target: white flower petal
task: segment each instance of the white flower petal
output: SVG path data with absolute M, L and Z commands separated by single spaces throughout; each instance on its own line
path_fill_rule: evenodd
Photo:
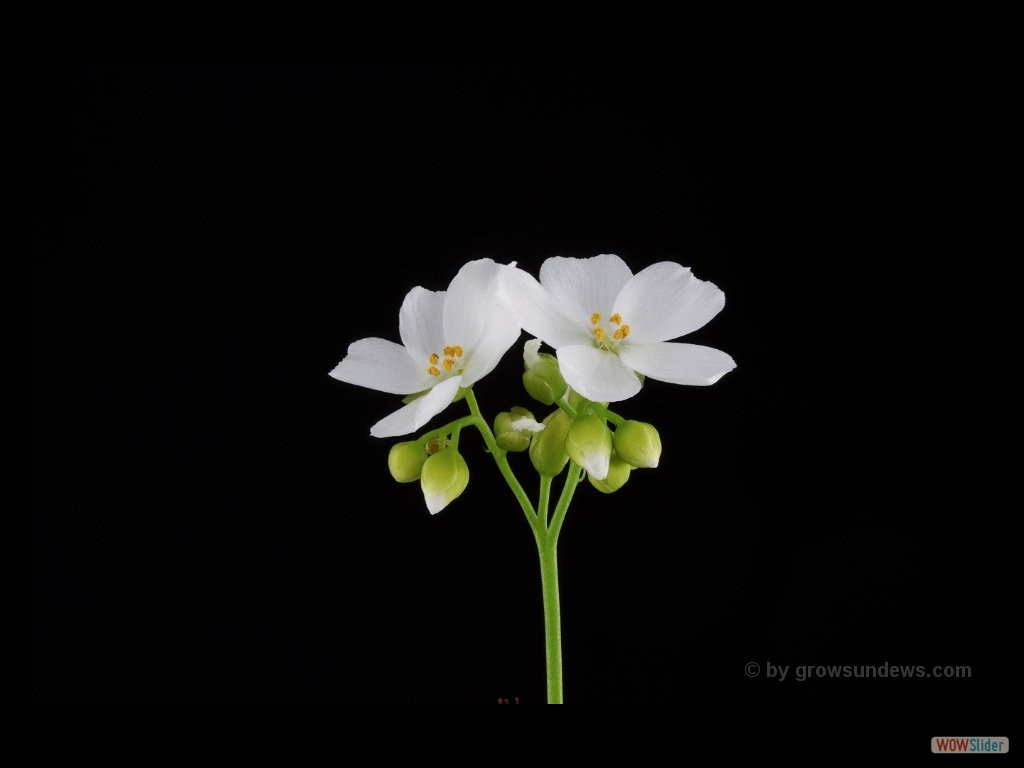
M 400 337 L 414 358 L 425 363 L 431 354 L 440 354 L 445 346 L 444 324 L 444 308 L 446 301 L 445 291 L 432 291 L 416 286 L 405 296 L 400 312 Z
M 452 500 L 444 492 L 435 494 L 428 494 L 424 493 L 424 498 L 425 504 L 428 509 L 429 514 L 436 515 L 445 508 Z
M 468 359 L 462 374 L 464 387 L 470 387 L 492 371 L 510 347 L 518 341 L 521 333 L 520 327 L 511 312 L 494 319 L 474 348 L 466 352 Z
M 712 384 L 737 366 L 729 354 L 716 349 L 700 345 L 681 343 L 658 342 L 647 344 L 625 344 L 619 349 L 623 363 L 646 376 L 658 380 L 677 384 L 703 386 Z
M 613 254 L 602 254 L 595 257 L 584 259 L 555 257 L 545 260 L 540 271 L 540 283 L 551 294 L 555 301 L 570 318 L 586 326 L 594 312 L 609 316 L 616 298 L 632 276 L 632 272 L 622 259 Z
M 700 328 L 713 318 L 725 305 L 725 294 L 712 283 L 693 277 L 689 269 L 672 262 L 662 262 L 650 266 L 635 275 L 623 288 L 614 303 L 614 309 L 630 327 L 630 340 L 643 343 L 675 339 Z
M 532 367 L 541 362 L 539 351 L 542 343 L 540 339 L 531 339 L 524 343 L 524 352 L 523 356 L 524 362 L 527 367 Z
M 507 314 L 507 310 L 497 301 L 498 276 L 502 266 L 489 259 L 481 259 L 464 264 L 449 286 L 444 307 L 444 333 L 446 344 L 462 346 L 467 351 L 474 348 L 501 314 Z
M 573 345 L 559 349 L 557 355 L 563 377 L 573 389 L 588 399 L 599 402 L 611 402 L 625 400 L 637 394 L 641 387 L 640 381 L 633 371 L 624 366 L 617 355 L 588 345 Z
M 553 298 L 532 275 L 518 268 L 509 268 L 500 275 L 500 297 L 505 306 L 511 311 L 522 328 L 556 349 L 564 346 L 587 343 L 590 339 L 587 329 L 587 320 L 571 319 L 564 314 Z
M 375 437 L 393 437 L 407 434 L 417 431 L 436 415 L 443 411 L 454 400 L 462 380 L 462 376 L 455 376 L 438 384 L 429 392 L 422 397 L 404 406 L 378 422 L 371 429 L 371 435 Z
M 609 453 L 601 451 L 590 451 L 585 453 L 580 457 L 581 465 L 590 475 L 599 480 L 603 480 L 607 478 L 610 466 L 611 457 Z
M 409 394 L 426 390 L 434 384 L 434 380 L 426 373 L 425 367 L 417 364 L 405 347 L 390 341 L 378 338 L 365 338 L 351 344 L 344 359 L 329 373 L 332 377 L 341 381 L 392 394 Z
M 534 420 L 528 417 L 523 417 L 509 422 L 509 429 L 513 431 L 528 431 L 532 433 L 539 433 L 545 429 L 545 425 Z

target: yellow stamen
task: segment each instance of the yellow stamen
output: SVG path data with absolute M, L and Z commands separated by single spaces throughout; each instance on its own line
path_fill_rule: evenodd
M 602 320 L 602 314 L 594 312 L 591 317 L 591 321 L 592 325 L 596 325 L 598 323 Z
M 615 313 L 608 319 L 612 323 L 618 325 L 622 323 L 622 318 L 619 313 Z
M 622 338 L 627 338 L 630 334 L 631 329 L 628 324 L 624 324 L 618 329 L 622 334 Z
M 445 357 L 450 357 L 454 356 L 454 348 L 451 346 L 447 346 L 443 348 L 443 353 Z
M 427 369 L 428 374 L 435 377 L 440 376 L 440 370 L 434 366 L 432 366 Z
M 618 328 L 613 334 L 613 339 L 618 340 L 622 340 L 625 336 L 623 328 Z
M 460 358 L 463 356 L 464 352 L 463 348 L 456 344 L 453 348 L 454 356 Z
M 454 360 L 450 358 L 446 358 L 443 362 L 443 366 L 445 370 L 450 372 L 454 365 Z
M 440 359 L 438 354 L 434 353 L 429 356 L 429 361 L 432 366 L 436 366 Z
M 594 337 L 599 341 L 604 341 L 605 337 L 605 331 L 603 327 L 598 327 L 593 329 Z

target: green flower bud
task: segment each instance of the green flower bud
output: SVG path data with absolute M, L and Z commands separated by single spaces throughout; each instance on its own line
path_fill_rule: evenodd
M 526 450 L 529 446 L 532 436 L 544 429 L 544 425 L 536 422 L 532 413 L 525 409 L 517 406 L 512 408 L 510 412 L 501 412 L 496 416 L 494 426 L 494 432 L 498 446 L 507 451 L 518 452 Z
M 393 478 L 400 483 L 407 483 L 419 479 L 424 464 L 428 457 L 426 449 L 417 442 L 401 442 L 391 447 L 388 458 L 388 467 Z
M 564 395 L 567 388 L 567 384 L 561 374 L 557 361 L 549 355 L 545 355 L 551 360 L 544 360 L 536 366 L 524 372 L 522 380 L 524 387 L 530 396 L 545 405 L 551 405 Z
M 570 420 L 561 410 L 557 410 L 548 416 L 543 422 L 545 429 L 534 436 L 530 446 L 529 453 L 532 464 L 538 473 L 544 476 L 553 477 L 560 473 L 568 461 L 568 456 L 565 449 L 566 436 L 570 426 Z
M 631 470 L 631 466 L 614 455 L 611 458 L 607 475 L 604 480 L 600 480 L 588 473 L 588 479 L 591 485 L 599 491 L 606 494 L 612 493 L 620 489 L 628 481 Z
M 421 480 L 421 488 L 430 514 L 437 514 L 465 491 L 469 481 L 469 470 L 465 460 L 457 450 L 450 448 L 430 456 L 423 465 Z
M 614 437 L 614 443 L 615 449 L 620 458 L 632 466 L 639 468 L 654 468 L 658 466 L 662 448 L 659 433 L 653 425 L 638 421 L 630 420 L 617 427 Z
M 523 385 L 531 397 L 546 405 L 551 405 L 566 394 L 567 385 L 561 374 L 557 359 L 550 354 L 537 352 L 540 346 L 539 340 L 531 340 L 526 343 L 524 350 L 524 363 L 526 370 L 523 375 Z
M 604 480 L 608 475 L 613 443 L 612 435 L 604 420 L 594 415 L 583 415 L 576 418 L 572 423 L 568 431 L 565 446 L 566 451 L 571 459 L 584 468 L 592 476 L 599 480 Z

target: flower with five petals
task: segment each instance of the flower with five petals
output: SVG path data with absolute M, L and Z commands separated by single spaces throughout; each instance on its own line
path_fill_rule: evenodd
M 488 258 L 464 264 L 446 291 L 431 291 L 417 286 L 407 294 L 400 310 L 399 329 L 402 344 L 379 338 L 365 338 L 350 344 L 345 358 L 329 373 L 334 379 L 393 394 L 419 396 L 372 426 L 371 436 L 390 437 L 415 432 L 452 403 L 461 388 L 469 388 L 491 371 L 505 353 L 519 338 L 520 329 L 511 312 L 498 301 L 499 275 L 515 266 L 499 265 Z
M 541 267 L 539 282 L 523 270 L 510 268 L 501 275 L 501 295 L 524 329 L 556 349 L 562 375 L 571 387 L 592 402 L 622 401 L 638 393 L 642 385 L 638 373 L 650 378 L 676 384 L 711 385 L 736 366 L 730 355 L 706 346 L 669 341 L 704 327 L 724 306 L 726 296 L 715 284 L 695 278 L 689 269 L 672 262 L 655 263 L 634 275 L 624 261 L 616 255 L 605 254 L 586 259 L 556 257 L 547 259 Z

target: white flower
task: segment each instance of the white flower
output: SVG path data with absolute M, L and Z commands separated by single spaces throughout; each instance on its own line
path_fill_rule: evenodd
M 592 401 L 620 401 L 633 396 L 642 388 L 636 372 L 660 381 L 691 385 L 711 385 L 736 366 L 727 353 L 706 346 L 667 342 L 701 328 L 724 307 L 725 294 L 713 284 L 693 277 L 689 269 L 672 262 L 655 263 L 635 275 L 618 256 L 606 254 L 587 259 L 555 257 L 547 259 L 541 267 L 539 282 L 523 270 L 510 268 L 501 276 L 501 295 L 524 329 L 555 348 L 563 377 L 573 389 Z
M 365 338 L 351 344 L 344 359 L 329 374 L 338 380 L 388 393 L 404 395 L 426 393 L 374 424 L 370 435 L 381 437 L 404 435 L 418 430 L 453 401 L 460 388 L 470 387 L 491 371 L 520 334 L 520 328 L 514 317 L 498 300 L 498 276 L 515 266 L 498 265 L 488 258 L 464 264 L 446 291 L 430 291 L 420 287 L 413 288 L 405 297 L 399 316 L 401 345 L 381 338 Z

